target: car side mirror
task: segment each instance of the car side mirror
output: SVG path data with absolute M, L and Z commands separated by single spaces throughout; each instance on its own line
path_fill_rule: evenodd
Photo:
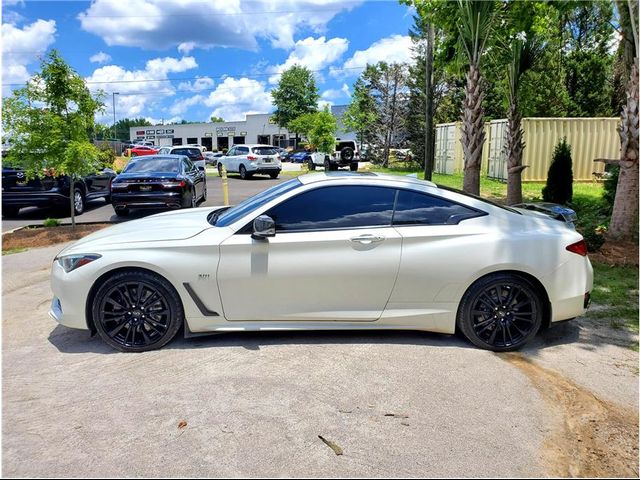
M 266 215 L 259 215 L 253 222 L 253 229 L 252 238 L 260 240 L 275 236 L 275 224 L 274 220 L 270 217 Z
M 103 173 L 115 174 L 115 171 L 112 169 L 108 167 L 107 167 L 103 169 Z

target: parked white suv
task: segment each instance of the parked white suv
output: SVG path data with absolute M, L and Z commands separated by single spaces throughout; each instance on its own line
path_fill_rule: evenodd
M 226 154 L 218 159 L 218 171 L 221 176 L 223 165 L 228 172 L 235 173 L 239 173 L 242 179 L 247 179 L 256 174 L 267 174 L 274 179 L 278 177 L 281 171 L 281 163 L 277 148 L 269 145 L 259 144 L 244 144 L 232 146 Z

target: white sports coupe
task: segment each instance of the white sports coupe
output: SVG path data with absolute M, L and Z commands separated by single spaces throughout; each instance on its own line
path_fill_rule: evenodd
M 542 326 L 581 315 L 588 306 L 593 276 L 584 241 L 571 224 L 538 212 L 505 207 L 413 178 L 362 173 L 336 172 L 306 175 L 278 184 L 233 207 L 211 207 L 164 213 L 110 227 L 85 237 L 62 251 L 53 262 L 51 316 L 64 326 L 97 332 L 107 344 L 121 351 L 138 352 L 161 348 L 183 328 L 185 337 L 206 333 L 269 330 L 358 330 L 409 329 L 453 334 L 457 330 L 477 346 L 496 351 L 514 350 L 528 342 Z

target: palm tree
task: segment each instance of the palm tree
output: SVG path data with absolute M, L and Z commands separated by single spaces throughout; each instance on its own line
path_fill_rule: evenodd
M 625 57 L 630 62 L 633 58 L 630 68 L 630 76 L 627 86 L 627 101 L 621 113 L 621 124 L 618 129 L 621 141 L 621 147 L 619 164 L 620 168 L 616 194 L 609 229 L 610 237 L 624 239 L 632 239 L 637 232 L 638 224 L 638 196 L 639 120 L 639 113 L 638 104 L 639 100 L 638 29 L 638 5 L 637 0 L 626 0 L 617 2 L 625 44 Z
M 480 171 L 483 147 L 485 139 L 482 103 L 484 96 L 480 71 L 480 61 L 490 34 L 495 15 L 494 14 L 494 1 L 472 0 L 458 0 L 459 10 L 459 40 L 469 64 L 469 70 L 466 77 L 465 96 L 462 115 L 462 135 L 461 140 L 464 156 L 464 177 L 463 188 L 466 193 L 479 194 L 480 186 Z
M 535 36 L 528 35 L 525 39 L 517 38 L 511 42 L 510 51 L 510 61 L 507 71 L 507 75 L 509 102 L 508 118 L 505 135 L 506 139 L 504 149 L 507 160 L 508 181 L 507 186 L 507 203 L 511 205 L 522 202 L 522 183 L 521 176 L 522 172 L 527 166 L 522 164 L 522 156 L 525 145 L 523 141 L 523 133 L 521 125 L 522 117 L 518 103 L 518 97 L 521 79 L 526 72 L 531 69 L 543 53 L 544 47 Z

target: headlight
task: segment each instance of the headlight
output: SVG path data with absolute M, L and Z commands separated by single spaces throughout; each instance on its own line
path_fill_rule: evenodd
M 68 273 L 80 267 L 100 258 L 102 256 L 98 254 L 78 254 L 76 255 L 68 255 L 55 258 L 66 273 Z

